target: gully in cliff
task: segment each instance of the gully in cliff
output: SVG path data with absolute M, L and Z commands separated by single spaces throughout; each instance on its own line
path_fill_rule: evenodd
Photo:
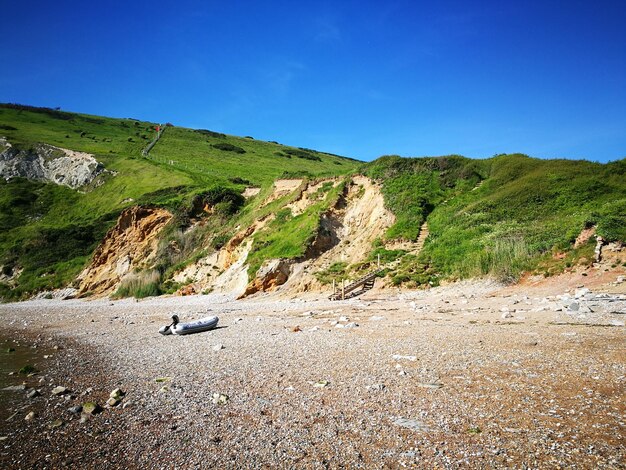
M 160 334 L 167 335 L 173 334 L 178 335 L 183 335 L 206 331 L 213 329 L 217 326 L 219 319 L 217 316 L 206 317 L 192 322 L 184 323 L 180 322 L 178 315 L 172 315 L 172 324 L 162 326 L 159 330 Z

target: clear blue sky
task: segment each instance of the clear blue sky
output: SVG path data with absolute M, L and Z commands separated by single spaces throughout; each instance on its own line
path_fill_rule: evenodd
M 456 154 L 486 158 L 496 153 L 522 152 L 533 156 L 578 158 L 605 161 L 626 157 L 626 1 L 501 1 L 217 1 L 17 1 L 1 0 L 2 34 L 0 49 L 0 101 L 54 107 L 93 114 L 161 121 L 323 150 L 367 160 L 386 154 L 409 156 Z

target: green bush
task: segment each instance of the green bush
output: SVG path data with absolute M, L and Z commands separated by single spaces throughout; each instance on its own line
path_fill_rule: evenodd
M 197 195 L 195 199 L 194 206 L 195 207 L 208 205 L 213 207 L 216 212 L 221 215 L 228 216 L 235 214 L 245 204 L 245 199 L 240 193 L 240 192 L 230 187 L 214 186 L 214 187 Z
M 284 151 L 288 156 L 294 156 L 298 158 L 314 161 L 321 161 L 321 158 L 313 153 L 313 151 L 306 149 L 301 149 L 285 148 Z
M 221 133 L 216 132 L 204 129 L 195 129 L 194 132 L 210 137 L 217 138 L 226 138 L 226 135 Z
M 626 198 L 607 203 L 600 209 L 598 219 L 598 234 L 600 235 L 609 241 L 618 241 L 626 242 Z
M 224 151 L 231 152 L 239 154 L 243 154 L 247 152 L 242 148 L 229 143 L 218 143 L 212 145 L 213 148 Z

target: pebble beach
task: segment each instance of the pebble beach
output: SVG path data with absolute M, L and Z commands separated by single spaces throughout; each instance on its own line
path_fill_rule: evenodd
M 626 338 L 624 324 L 626 301 L 624 294 L 572 288 L 508 288 L 493 282 L 475 281 L 420 291 L 373 290 L 356 299 L 334 302 L 316 297 L 288 299 L 269 296 L 240 301 L 213 295 L 132 300 L 37 300 L 0 306 L 5 344 L 43 351 L 32 374 L 12 373 L 2 394 L 14 396 L 0 430 L 0 467 L 5 468 L 224 468 L 624 468 L 626 455 Z M 183 322 L 215 314 L 221 319 L 216 330 L 186 336 L 162 336 L 157 331 L 175 312 Z

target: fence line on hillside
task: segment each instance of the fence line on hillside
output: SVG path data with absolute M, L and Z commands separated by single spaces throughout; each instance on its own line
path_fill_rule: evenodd
M 149 153 L 159 140 L 165 129 L 165 126 L 158 125 L 159 129 L 157 132 L 157 134 L 153 140 L 148 144 L 146 148 L 142 150 L 142 155 L 146 157 L 150 154 Z

